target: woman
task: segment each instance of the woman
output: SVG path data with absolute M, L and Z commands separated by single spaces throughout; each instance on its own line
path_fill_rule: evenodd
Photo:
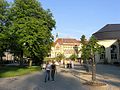
M 45 83 L 48 79 L 49 82 L 50 78 L 50 74 L 51 64 L 47 62 L 45 70 Z

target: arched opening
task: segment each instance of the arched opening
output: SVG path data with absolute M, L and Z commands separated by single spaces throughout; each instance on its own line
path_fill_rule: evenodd
M 111 48 L 111 59 L 117 59 L 117 50 L 118 52 L 117 47 L 116 45 L 112 45 Z
M 101 46 L 102 52 L 100 54 L 100 60 L 105 60 L 105 47 L 103 46 Z

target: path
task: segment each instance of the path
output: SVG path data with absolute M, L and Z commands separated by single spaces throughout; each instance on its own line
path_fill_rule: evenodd
M 46 83 L 44 81 L 44 77 L 43 72 L 39 72 L 28 75 L 18 77 L 14 78 L 0 78 L 0 90 L 87 90 L 83 88 L 79 80 L 69 73 L 60 72 L 60 70 L 59 70 L 56 76 L 56 80 L 54 81 L 50 81 Z

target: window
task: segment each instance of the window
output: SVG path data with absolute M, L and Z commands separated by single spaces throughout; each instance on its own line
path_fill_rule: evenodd
M 101 46 L 102 52 L 100 54 L 100 59 L 105 59 L 105 47 L 103 46 Z
M 114 45 L 112 45 L 111 48 L 111 59 L 117 59 L 117 47 Z

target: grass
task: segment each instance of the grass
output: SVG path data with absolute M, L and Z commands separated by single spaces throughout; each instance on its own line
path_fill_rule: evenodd
M 5 67 L 0 67 L 0 78 L 8 77 L 12 77 L 19 76 L 27 74 L 38 71 L 42 70 L 40 68 L 40 66 L 24 67 L 14 66 L 3 66 Z

